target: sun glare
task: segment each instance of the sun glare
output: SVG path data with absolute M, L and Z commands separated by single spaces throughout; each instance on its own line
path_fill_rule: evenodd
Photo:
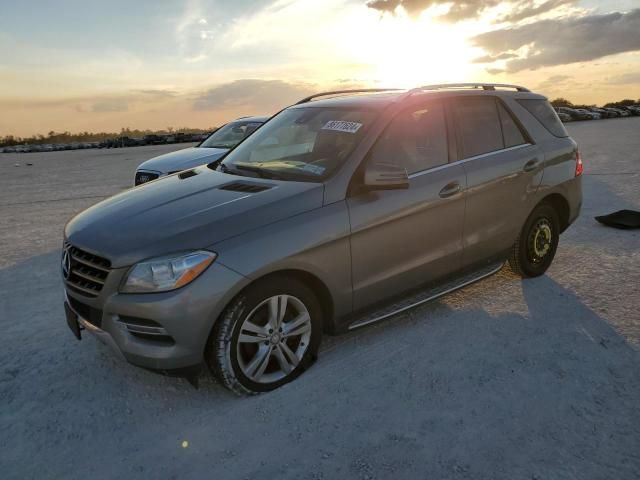
M 467 26 L 437 23 L 431 16 L 424 15 L 417 19 L 410 18 L 405 16 L 395 17 L 390 16 L 380 17 L 354 23 L 354 34 L 360 41 L 349 44 L 349 52 L 352 57 L 371 67 L 364 80 L 378 84 L 405 87 L 409 87 L 432 83 L 463 81 L 472 77 L 479 72 L 479 67 L 471 62 L 478 52 L 467 44 L 466 38 L 471 34 Z

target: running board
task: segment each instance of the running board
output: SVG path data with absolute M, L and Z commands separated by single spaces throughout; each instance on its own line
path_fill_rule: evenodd
M 496 273 L 504 266 L 504 260 L 497 263 L 492 263 L 482 268 L 456 278 L 444 283 L 409 295 L 381 308 L 366 314 L 359 318 L 349 325 L 348 330 L 356 329 L 382 320 L 430 301 L 469 285 Z

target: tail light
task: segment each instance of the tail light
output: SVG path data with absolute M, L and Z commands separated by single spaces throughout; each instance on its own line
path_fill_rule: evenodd
M 575 177 L 576 177 L 580 176 L 583 172 L 584 169 L 582 160 L 581 155 L 579 150 L 576 150 L 576 158 Z

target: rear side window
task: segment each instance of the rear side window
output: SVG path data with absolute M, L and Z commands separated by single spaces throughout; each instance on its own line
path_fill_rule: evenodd
M 503 135 L 505 148 L 521 145 L 527 143 L 526 139 L 512 115 L 504 106 L 501 102 L 497 102 Z
M 370 154 L 370 161 L 378 163 L 392 163 L 404 167 L 409 175 L 424 170 L 448 163 L 448 148 L 446 124 L 443 104 L 439 102 L 429 102 L 428 104 L 404 110 L 393 119 L 373 148 Z
M 476 97 L 462 97 L 453 102 L 460 136 L 462 141 L 463 157 L 467 158 L 499 150 L 504 148 L 500 119 L 495 99 L 489 96 Z
M 553 135 L 557 137 L 567 137 L 569 136 L 567 132 L 556 113 L 548 102 L 548 101 L 540 99 L 520 99 L 516 101 L 527 110 Z

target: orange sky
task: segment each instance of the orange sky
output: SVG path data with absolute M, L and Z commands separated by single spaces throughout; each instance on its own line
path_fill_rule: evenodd
M 233 3 L 210 0 L 192 0 L 181 4 L 167 0 L 130 2 L 114 0 L 108 11 L 79 0 L 67 0 L 55 4 L 41 0 L 27 6 L 17 3 L 8 7 L 0 32 L 0 135 L 26 135 L 56 131 L 118 131 L 121 127 L 159 129 L 170 127 L 211 127 L 242 115 L 270 114 L 311 92 L 338 87 L 363 86 L 410 86 L 453 81 L 489 81 L 521 84 L 551 97 L 564 96 L 577 103 L 596 103 L 640 96 L 640 12 L 635 1 L 541 0 L 536 2 L 483 0 L 461 2 L 438 0 L 279 0 L 273 1 L 239 0 Z

